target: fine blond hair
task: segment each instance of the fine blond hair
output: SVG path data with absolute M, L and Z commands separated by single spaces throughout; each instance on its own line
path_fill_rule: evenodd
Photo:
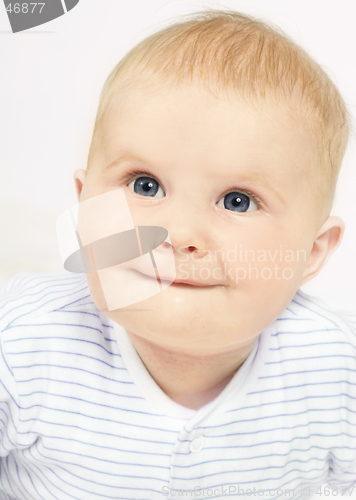
M 331 209 L 338 175 L 346 149 L 351 125 L 351 118 L 344 101 L 335 84 L 322 68 L 299 46 L 277 27 L 251 16 L 230 10 L 213 10 L 209 9 L 184 16 L 180 21 L 161 30 L 144 39 L 128 52 L 112 71 L 105 82 L 100 98 L 88 161 L 89 167 L 96 148 L 97 136 L 107 108 L 116 99 L 124 99 L 126 93 L 136 89 L 150 93 L 164 84 L 173 87 L 197 82 L 215 96 L 232 94 L 256 106 L 263 101 L 272 99 L 276 106 L 287 105 L 296 118 L 303 123 L 314 137 L 321 169 L 318 182 L 318 201 L 328 213 Z

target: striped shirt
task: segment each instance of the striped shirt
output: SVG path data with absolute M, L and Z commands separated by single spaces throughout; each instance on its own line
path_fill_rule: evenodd
M 116 499 L 153 500 L 168 498 L 236 498 L 243 495 L 266 498 L 309 498 L 325 481 L 337 488 L 340 495 L 345 488 L 356 484 L 356 317 L 331 311 L 325 303 L 298 290 L 288 306 L 274 323 L 259 336 L 249 356 L 222 392 L 212 401 L 198 410 L 188 409 L 172 401 L 152 379 L 122 327 L 106 317 L 92 301 L 85 276 L 63 272 L 48 274 L 17 273 L 5 286 L 0 301 L 0 500 L 83 500 Z

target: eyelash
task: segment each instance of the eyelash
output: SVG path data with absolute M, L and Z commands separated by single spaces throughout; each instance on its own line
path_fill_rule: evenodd
M 144 170 L 136 170 L 131 172 L 127 175 L 126 175 L 122 181 L 123 183 L 127 184 L 136 179 L 143 176 L 151 177 L 157 181 L 158 182 L 159 182 L 149 171 L 142 169 Z M 240 189 L 236 188 L 236 191 L 246 195 L 248 196 L 255 202 L 259 209 L 260 209 L 262 205 L 263 205 L 261 200 L 256 195 L 245 189 Z M 232 189 L 223 195 L 223 197 L 230 193 L 235 191 L 235 189 Z

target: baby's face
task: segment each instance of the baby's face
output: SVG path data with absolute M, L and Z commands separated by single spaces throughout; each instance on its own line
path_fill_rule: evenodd
M 164 90 L 156 97 L 133 93 L 125 102 L 112 105 L 101 128 L 100 142 L 83 187 L 80 201 L 120 188 L 124 190 L 134 224 L 138 226 L 160 226 L 167 229 L 172 247 L 166 242 L 156 250 L 164 253 L 170 247 L 174 255 L 177 279 L 188 279 L 207 286 L 172 284 L 159 293 L 126 309 L 146 309 L 142 311 L 112 311 L 105 314 L 132 332 L 165 347 L 198 354 L 217 353 L 249 345 L 286 307 L 301 284 L 315 235 L 316 206 L 311 172 L 316 171 L 314 145 L 303 127 L 292 121 L 282 105 L 277 110 L 269 103 L 257 110 L 238 101 L 209 100 L 201 88 L 188 86 L 179 90 Z M 97 274 L 87 274 L 88 282 L 95 303 L 104 310 L 105 302 Z M 128 179 L 128 173 L 139 172 Z

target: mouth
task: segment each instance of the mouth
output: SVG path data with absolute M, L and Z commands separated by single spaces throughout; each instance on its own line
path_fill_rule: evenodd
M 195 287 L 205 287 L 210 288 L 214 286 L 215 285 L 210 285 L 205 283 L 201 283 L 194 281 L 186 280 L 188 281 L 182 280 L 174 280 L 171 284 L 175 286 L 184 287 L 184 286 Z M 163 279 L 162 277 L 161 281 L 165 281 L 164 277 Z
M 165 276 L 159 277 L 161 282 L 169 282 L 170 286 L 181 287 L 211 288 L 216 286 L 218 285 L 213 285 L 193 280 L 186 280 L 178 279 L 172 280 L 172 278 L 164 277 Z M 144 275 L 152 279 L 157 279 L 156 276 L 146 275 Z
M 162 276 L 158 275 L 159 279 L 163 284 L 168 283 L 170 287 L 172 286 L 178 288 L 211 288 L 222 287 L 222 284 L 209 284 L 201 282 L 195 280 L 173 279 L 172 277 Z M 142 277 L 146 278 L 153 279 L 157 282 L 157 276 L 144 273 L 135 269 L 132 271 L 138 272 Z

